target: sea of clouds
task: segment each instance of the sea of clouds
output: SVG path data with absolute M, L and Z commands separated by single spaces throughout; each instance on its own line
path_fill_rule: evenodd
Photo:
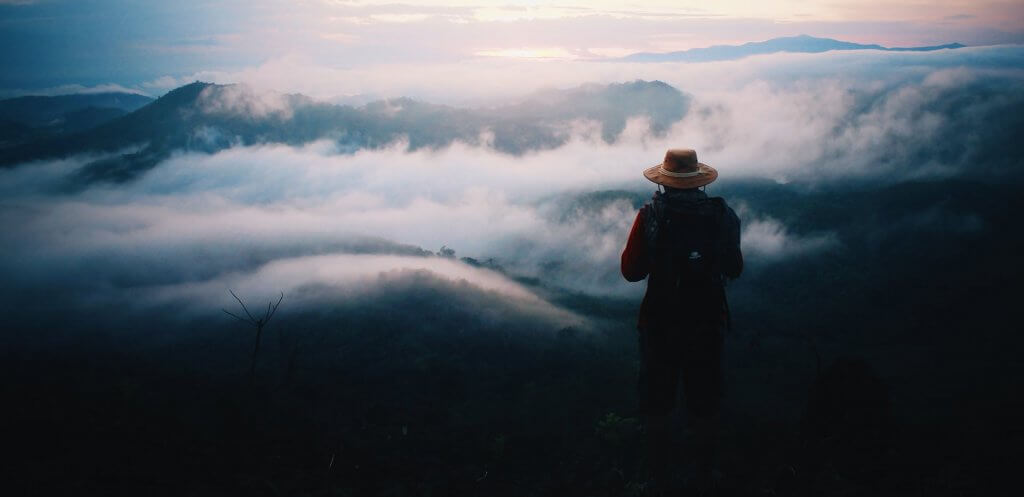
M 981 163 L 1021 119 L 1005 112 L 1024 105 L 1024 51 L 1016 46 L 920 54 L 857 53 L 771 56 L 703 64 L 532 63 L 520 76 L 496 82 L 517 66 L 437 66 L 416 73 L 415 88 L 389 77 L 390 67 L 352 77 L 329 69 L 284 67 L 302 75 L 323 75 L 276 89 L 305 91 L 325 98 L 324 82 L 345 81 L 344 93 L 410 94 L 452 104 L 508 101 L 514 89 L 658 78 L 691 95 L 694 103 L 686 116 L 662 135 L 652 133 L 645 119 L 633 119 L 614 143 L 603 141 L 594 125 L 576 122 L 571 139 L 559 148 L 510 155 L 486 146 L 457 143 L 442 149 L 409 151 L 401 140 L 382 149 L 350 151 L 327 139 L 300 146 L 273 144 L 232 148 L 212 154 L 179 152 L 130 183 L 97 183 L 70 193 L 60 185 L 91 158 L 76 157 L 0 170 L 1 292 L 9 308 L 40 309 L 25 303 L 45 299 L 56 312 L 87 312 L 95 306 L 133 308 L 173 305 L 201 316 L 231 305 L 230 288 L 247 298 L 267 301 L 283 291 L 292 306 L 329 305 L 330 299 L 374 292 L 412 274 L 457 283 L 517 303 L 519 311 L 564 326 L 584 319 L 546 300 L 546 289 L 638 299 L 643 285 L 625 283 L 618 274 L 618 260 L 636 211 L 628 197 L 615 197 L 599 202 L 577 200 L 599 191 L 654 192 L 639 171 L 659 161 L 667 148 L 690 147 L 721 172 L 722 182 L 762 178 L 803 188 L 864 188 L 874 184 L 958 176 L 969 167 L 1003 178 L 1016 173 L 1020 152 Z M 774 216 L 735 202 L 743 224 L 743 249 L 750 265 L 765 265 L 842 246 L 843 241 L 832 232 L 798 233 Z M 232 102 L 212 102 L 215 108 L 289 115 L 280 100 L 262 101 L 267 91 L 232 93 Z M 281 67 L 269 64 L 229 76 L 257 88 L 278 83 Z M 484 264 L 434 255 L 443 245 Z

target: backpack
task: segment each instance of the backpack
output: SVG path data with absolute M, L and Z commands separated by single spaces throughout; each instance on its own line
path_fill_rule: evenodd
M 688 201 L 670 201 L 659 193 L 646 208 L 645 228 L 650 266 L 647 298 L 651 300 L 653 310 L 667 311 L 664 318 L 677 321 L 681 315 L 692 317 L 688 321 L 719 322 L 726 315 L 725 282 L 720 270 L 722 227 L 726 210 L 724 200 L 719 197 Z

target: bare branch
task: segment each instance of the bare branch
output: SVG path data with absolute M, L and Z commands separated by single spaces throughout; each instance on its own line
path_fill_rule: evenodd
M 262 317 L 258 319 L 254 317 L 240 298 L 229 288 L 229 292 L 242 308 L 248 319 L 245 319 L 227 310 L 222 308 L 222 311 L 230 316 L 255 328 L 255 338 L 251 354 L 251 358 L 249 370 L 249 383 L 251 387 L 254 383 L 258 355 L 259 353 L 263 329 L 273 316 L 283 300 L 284 295 L 282 291 L 278 300 L 276 303 L 268 302 L 267 308 Z M 294 350 L 291 358 L 294 358 Z
M 222 309 L 223 312 L 246 324 L 252 324 L 251 322 L 234 314 L 230 312 L 225 309 Z
M 283 299 L 283 292 L 281 292 L 279 299 L 273 306 L 272 308 L 269 308 L 269 302 L 268 307 L 269 312 L 264 322 L 264 323 L 269 322 L 275 313 Z
M 239 303 L 251 321 L 255 324 L 256 320 L 250 313 L 245 305 L 237 295 L 229 287 L 229 292 Z

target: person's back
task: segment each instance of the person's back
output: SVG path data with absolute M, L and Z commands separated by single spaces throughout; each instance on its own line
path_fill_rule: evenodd
M 651 465 L 656 480 L 664 480 L 668 474 L 669 420 L 675 406 L 677 385 L 681 379 L 697 440 L 699 477 L 709 478 L 722 387 L 721 360 L 723 329 L 729 319 L 724 280 L 740 276 L 743 265 L 739 236 L 739 219 L 723 199 L 709 197 L 699 188 L 717 179 L 717 170 L 698 162 L 693 150 L 670 150 L 662 163 L 643 172 L 648 179 L 665 187 L 665 192 L 656 192 L 652 200 L 638 212 L 620 263 L 623 275 L 629 282 L 648 278 L 648 287 L 639 313 L 638 327 L 640 336 L 641 372 L 639 380 L 640 400 L 649 439 Z

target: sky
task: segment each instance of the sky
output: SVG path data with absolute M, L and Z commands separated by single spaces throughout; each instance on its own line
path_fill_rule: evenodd
M 404 3 L 388 1 L 306 0 L 206 1 L 147 2 L 132 0 L 0 0 L 0 95 L 121 87 L 156 96 L 178 85 L 205 76 L 231 74 L 240 79 L 268 66 L 305 67 L 293 80 L 333 71 L 356 71 L 386 66 L 388 76 L 402 78 L 402 67 L 414 74 L 424 68 L 487 61 L 588 61 L 644 51 L 658 52 L 754 41 L 801 34 L 889 46 L 918 46 L 958 42 L 973 46 L 1024 43 L 1024 3 L 1001 1 L 828 1 L 703 2 L 525 1 L 506 0 L 469 2 L 438 0 Z M 298 91 L 304 88 L 285 79 L 274 82 L 279 91 Z

